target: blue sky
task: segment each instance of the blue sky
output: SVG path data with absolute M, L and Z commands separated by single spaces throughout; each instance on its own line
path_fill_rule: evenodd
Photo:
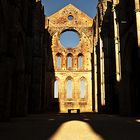
M 41 0 L 43 5 L 44 5 L 45 9 L 45 15 L 48 16 L 49 16 L 61 9 L 65 6 L 71 3 L 72 4 L 74 5 L 82 11 L 86 13 L 88 15 L 93 18 L 95 16 L 96 12 L 96 8 L 98 0 Z
M 79 36 L 76 32 L 72 31 L 67 31 L 63 33 L 62 33 L 60 37 L 60 41 L 62 45 L 66 48 L 72 48 L 77 47 L 75 46 L 79 44 L 79 40 L 80 40 Z

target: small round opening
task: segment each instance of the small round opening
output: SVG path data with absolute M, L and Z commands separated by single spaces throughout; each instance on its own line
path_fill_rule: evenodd
M 74 17 L 71 15 L 69 15 L 68 18 L 69 20 L 73 20 Z
M 67 30 L 63 32 L 62 32 L 60 36 L 60 42 L 64 48 L 74 48 L 79 44 L 80 40 L 79 33 L 78 35 L 77 31 L 73 30 Z

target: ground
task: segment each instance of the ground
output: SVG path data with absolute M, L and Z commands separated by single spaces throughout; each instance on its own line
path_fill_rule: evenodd
M 84 114 L 62 114 L 57 113 L 53 114 L 45 114 L 29 115 L 28 117 L 22 118 L 14 118 L 12 119 L 8 122 L 1 122 L 0 125 L 0 140 L 120 140 L 139 140 L 140 138 L 140 117 L 138 118 L 114 116 L 113 115 L 97 114 L 90 113 Z

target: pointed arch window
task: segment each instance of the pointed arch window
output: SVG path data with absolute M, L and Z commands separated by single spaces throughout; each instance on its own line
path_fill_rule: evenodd
M 72 68 L 72 55 L 70 53 L 67 57 L 67 68 Z
M 61 67 L 61 56 L 59 54 L 57 57 L 57 68 L 60 69 Z
M 54 85 L 54 98 L 58 98 L 58 80 L 55 80 Z
M 62 65 L 62 56 L 59 52 L 56 56 L 56 61 L 57 65 L 56 63 L 58 69 L 60 69 Z
M 85 98 L 85 81 L 86 80 L 82 79 L 80 81 L 80 98 Z
M 72 98 L 72 80 L 70 79 L 67 80 L 66 89 L 66 97 L 68 98 Z
M 83 55 L 79 55 L 78 58 L 78 68 L 83 68 Z

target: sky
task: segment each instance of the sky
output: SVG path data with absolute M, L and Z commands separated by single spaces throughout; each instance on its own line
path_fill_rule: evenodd
M 86 13 L 89 16 L 93 18 L 94 16 L 95 18 L 96 13 L 96 9 L 98 1 L 99 0 L 41 0 L 43 5 L 44 5 L 45 11 L 45 15 L 48 16 L 49 16 L 58 11 L 67 5 L 71 3 L 72 4 L 74 5 L 82 11 Z
M 66 48 L 72 48 L 76 47 L 79 43 L 80 38 L 79 37 L 79 36 L 76 32 L 72 31 L 66 31 L 62 33 L 60 37 L 60 41 L 62 45 Z

